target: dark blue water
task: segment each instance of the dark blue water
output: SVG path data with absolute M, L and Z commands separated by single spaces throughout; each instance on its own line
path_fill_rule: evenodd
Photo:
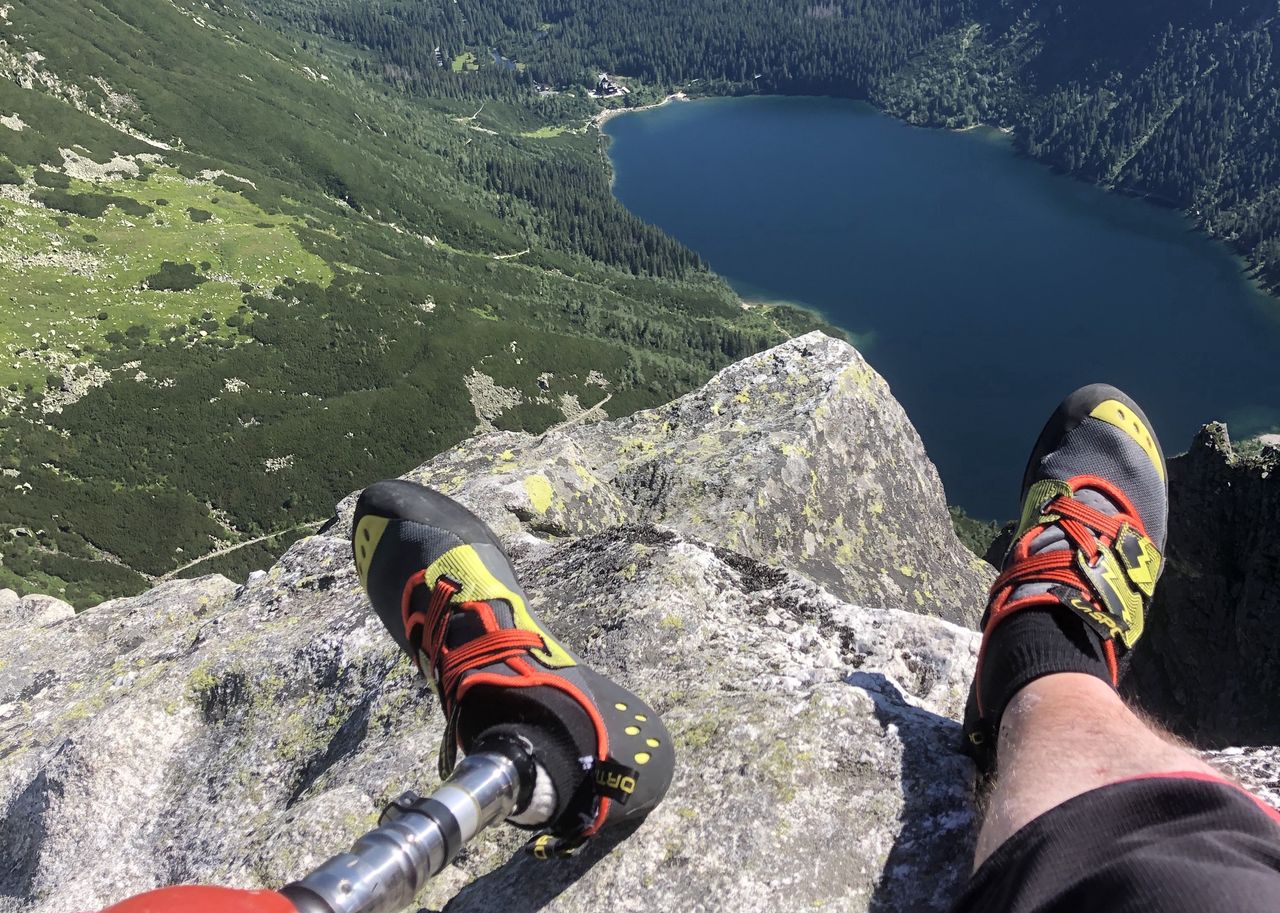
M 792 301 L 817 310 L 851 334 L 910 414 L 943 478 L 949 500 L 984 518 L 1013 516 L 1026 452 L 1056 402 L 1078 385 L 1102 379 L 1131 392 L 1155 422 L 1167 454 L 1184 451 L 1201 423 L 1226 419 L 1237 438 L 1280 428 L 1280 306 L 1246 281 L 1240 262 L 1174 212 L 1096 189 L 1015 154 L 1005 136 L 988 130 L 960 133 L 912 128 L 858 103 L 828 99 L 748 98 L 674 104 L 608 121 L 616 194 L 626 206 L 694 248 L 747 299 Z

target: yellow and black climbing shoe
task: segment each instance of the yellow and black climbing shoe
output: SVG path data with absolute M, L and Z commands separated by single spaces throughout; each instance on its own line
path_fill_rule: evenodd
M 540 857 L 570 850 L 605 827 L 642 817 L 662 799 L 672 777 L 674 760 L 671 738 L 657 715 L 642 699 L 596 672 L 556 641 L 530 610 L 528 601 L 498 540 L 480 519 L 446 496 L 417 484 L 395 480 L 372 484 L 359 498 L 353 522 L 353 554 L 361 581 L 383 623 L 435 689 L 448 722 L 440 755 L 441 776 L 449 775 L 458 753 L 494 734 L 515 735 L 532 745 L 538 782 L 529 801 L 510 820 L 519 825 L 548 829 L 530 845 Z
M 994 763 L 1001 716 L 1010 699 L 1023 687 L 1039 677 L 1060 672 L 1086 672 L 1118 686 L 1126 655 L 1140 636 L 1162 564 L 1167 522 L 1167 478 L 1165 461 L 1150 421 L 1125 393 L 1100 383 L 1077 390 L 1058 407 L 1035 444 L 1022 483 L 1022 516 L 982 620 L 983 640 L 966 712 L 964 731 L 968 748 L 981 767 L 988 770 Z

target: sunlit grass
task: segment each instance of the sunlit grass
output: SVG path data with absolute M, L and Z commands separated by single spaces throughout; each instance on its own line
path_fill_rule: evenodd
M 547 125 L 534 130 L 520 133 L 519 135 L 526 138 L 535 138 L 539 139 L 548 138 L 553 138 L 571 130 L 570 126 L 562 125 Z
M 475 54 L 470 51 L 464 51 L 452 59 L 451 66 L 452 71 L 456 73 L 462 72 L 465 70 L 476 70 L 478 67 Z
M 153 209 L 147 216 L 130 215 L 113 206 L 98 219 L 71 215 L 17 198 L 0 199 L 0 219 L 4 225 L 4 239 L 0 247 L 0 285 L 6 297 L 0 310 L 0 386 L 33 384 L 38 388 L 58 361 L 86 361 L 85 349 L 105 346 L 108 334 L 144 325 L 157 339 L 166 327 L 183 325 L 208 313 L 217 333 L 229 331 L 224 321 L 241 306 L 246 287 L 268 291 L 283 279 L 327 283 L 332 273 L 323 260 L 301 247 L 292 217 L 268 214 L 245 197 L 205 181 L 190 181 L 170 168 L 160 168 L 143 181 L 124 180 L 103 184 L 72 180 L 68 193 L 103 192 L 129 198 Z M 166 261 L 194 266 L 209 280 L 188 292 L 149 291 L 143 283 Z

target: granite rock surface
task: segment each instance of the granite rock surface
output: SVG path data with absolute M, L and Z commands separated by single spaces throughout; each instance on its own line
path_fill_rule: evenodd
M 676 741 L 678 770 L 665 802 L 631 835 L 597 841 L 572 860 L 540 863 L 520 850 L 525 833 L 496 827 L 467 849 L 418 899 L 423 910 L 474 911 L 945 911 L 967 875 L 975 831 L 971 765 L 959 750 L 959 720 L 979 644 L 971 623 L 992 572 L 972 559 L 951 533 L 937 476 L 887 387 L 847 345 L 810 335 L 729 368 L 702 390 L 666 407 L 614 423 L 564 426 L 541 437 L 495 433 L 462 445 L 410 474 L 453 493 L 498 529 L 539 614 L 569 647 L 655 705 Z M 271 569 L 238 586 L 219 576 L 175 582 L 74 615 L 51 601 L 0 598 L 0 912 L 92 910 L 157 885 L 186 882 L 279 887 L 352 843 L 399 792 L 433 789 L 442 722 L 435 700 L 381 628 L 358 585 L 345 536 L 350 498 L 326 532 L 297 542 Z M 1257 748 L 1229 748 L 1215 755 L 1274 802 L 1280 752 Z
M 1211 422 L 1195 437 L 1187 453 L 1169 460 L 1170 508 L 1168 563 L 1157 590 L 1148 631 L 1135 649 L 1129 688 L 1136 700 L 1182 736 L 1206 745 L 1280 745 L 1280 551 L 1280 450 L 1274 446 L 1237 447 L 1231 442 L 1226 425 Z
M 503 535 L 574 536 L 600 531 L 623 522 L 666 526 L 803 575 L 841 598 L 862 604 L 896 606 L 966 624 L 976 624 L 993 571 L 957 543 L 939 478 L 915 429 L 885 382 L 851 345 L 814 332 L 726 368 L 701 389 L 659 408 L 602 424 L 565 424 L 538 437 L 517 433 L 485 434 L 442 454 L 407 476 L 476 506 L 482 517 Z M 349 498 L 339 510 L 348 519 L 354 502 Z

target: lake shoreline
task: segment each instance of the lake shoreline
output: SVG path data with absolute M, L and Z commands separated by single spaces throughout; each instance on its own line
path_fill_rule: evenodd
M 1015 149 L 1016 154 L 1049 169 L 1054 173 L 1119 196 L 1138 200 L 1148 205 L 1177 212 L 1190 223 L 1194 231 L 1224 247 L 1239 264 L 1241 274 L 1253 287 L 1273 301 L 1280 316 L 1280 283 L 1269 283 L 1263 277 L 1262 267 L 1251 260 L 1228 240 L 1207 229 L 1189 208 L 1151 193 L 1099 182 L 1062 168 L 1054 162 L 1029 155 L 1023 150 Z M 1001 138 L 1013 142 L 1016 131 L 1016 126 L 980 122 L 959 127 L 913 122 L 881 106 L 872 100 L 833 95 L 752 95 L 691 95 L 682 90 L 668 95 L 659 102 L 632 108 L 607 108 L 592 116 L 587 125 L 596 127 L 602 137 L 608 139 L 603 126 L 614 118 L 624 114 L 656 110 L 674 102 L 746 98 L 821 98 L 865 104 L 894 121 L 915 128 L 964 134 L 984 130 L 1001 134 Z M 615 177 L 612 162 L 605 156 L 610 175 L 610 193 L 614 190 Z
M 693 112 L 678 109 L 606 124 L 606 149 L 620 203 L 696 251 L 731 287 L 743 307 L 799 306 L 843 330 L 896 391 L 940 471 L 949 499 L 975 517 L 998 517 L 1016 509 L 1008 480 L 1018 477 L 1035 422 L 1068 390 L 1102 379 L 1136 395 L 1171 444 L 1183 443 L 1207 420 L 1226 420 L 1238 436 L 1280 432 L 1280 386 L 1272 367 L 1280 349 L 1280 314 L 1231 248 L 1210 236 L 1182 213 L 1103 188 L 1019 152 L 999 128 L 903 130 L 912 125 L 864 102 L 783 97 L 738 103 L 726 99 Z M 1006 353 L 1054 334 L 1093 334 L 1098 313 L 1114 330 L 1077 359 L 1055 360 L 1032 384 L 1019 374 Z M 1213 302 L 1213 319 L 1205 321 L 1205 302 Z
M 823 312 L 819 307 L 800 301 L 782 298 L 766 298 L 737 294 L 738 305 L 745 311 L 757 310 L 768 311 L 775 309 L 787 309 L 804 312 L 825 323 L 841 333 L 844 340 L 855 347 L 861 353 L 865 355 L 873 343 L 875 331 L 859 332 L 833 322 L 831 316 Z
M 647 105 L 634 107 L 612 107 L 606 108 L 593 115 L 589 123 L 602 130 L 605 123 L 614 118 L 626 114 L 654 110 L 675 102 L 688 101 L 692 99 L 684 92 L 677 92 L 668 95 L 661 101 Z

